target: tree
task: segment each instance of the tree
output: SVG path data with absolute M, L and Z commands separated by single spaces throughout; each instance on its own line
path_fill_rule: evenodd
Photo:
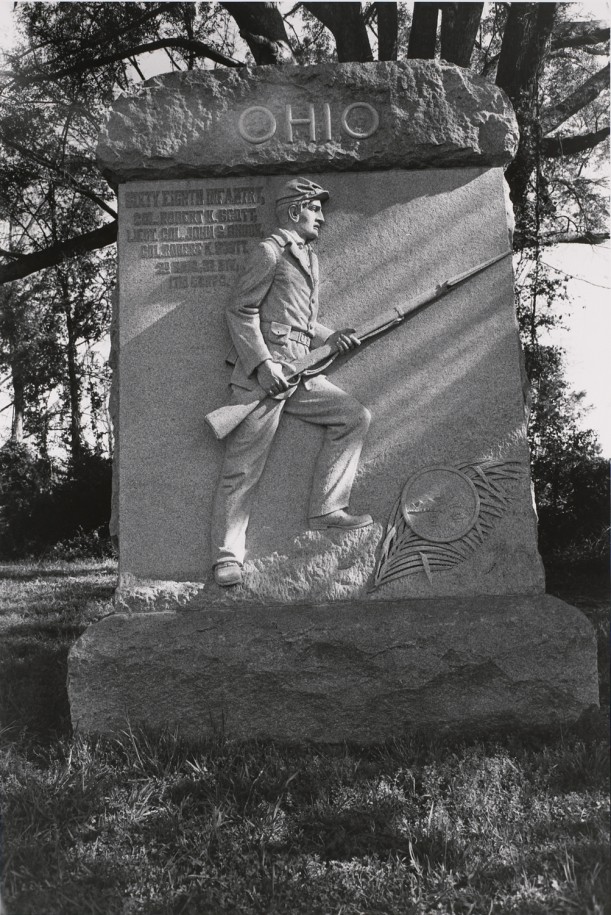
M 609 481 L 608 462 L 600 455 L 600 447 L 593 432 L 583 428 L 583 417 L 587 409 L 584 404 L 585 393 L 571 391 L 565 377 L 563 352 L 557 347 L 538 346 L 526 348 L 527 370 L 531 381 L 532 401 L 529 428 L 533 475 L 539 516 L 540 544 L 544 556 L 565 551 L 569 548 L 579 552 L 580 544 L 590 541 L 600 553 L 604 552 L 609 526 L 608 506 L 609 500 Z
M 11 441 L 17 445 L 22 444 L 24 436 L 32 437 L 43 456 L 48 459 L 51 416 L 48 407 L 48 399 L 61 380 L 61 351 L 55 317 L 46 307 L 48 286 L 43 276 L 39 275 L 21 286 L 11 284 L 0 287 L 0 371 L 7 373 L 0 380 L 0 386 L 12 389 L 12 399 L 4 409 L 12 408 Z

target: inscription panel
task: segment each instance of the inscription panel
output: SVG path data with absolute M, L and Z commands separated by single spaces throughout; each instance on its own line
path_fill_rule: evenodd
M 262 212 L 265 202 L 263 184 L 229 186 L 225 183 L 212 186 L 207 181 L 204 186 L 172 190 L 123 190 L 122 224 L 123 240 L 132 264 L 134 259 L 147 262 L 143 278 L 154 276 L 165 278 L 167 289 L 214 288 L 231 286 L 240 261 L 248 252 L 252 243 L 263 236 Z

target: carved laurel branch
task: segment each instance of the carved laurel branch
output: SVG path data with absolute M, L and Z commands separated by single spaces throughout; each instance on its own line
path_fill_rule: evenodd
M 424 572 L 432 584 L 434 573 L 444 571 L 470 558 L 483 543 L 498 520 L 506 511 L 511 499 L 507 487 L 521 475 L 520 461 L 487 461 L 476 463 L 466 463 L 455 466 L 472 481 L 479 497 L 479 512 L 471 529 L 459 539 L 451 542 L 435 542 L 425 539 L 414 532 L 403 516 L 400 495 L 393 506 L 387 526 L 374 573 L 372 585 L 373 589 L 404 576 Z

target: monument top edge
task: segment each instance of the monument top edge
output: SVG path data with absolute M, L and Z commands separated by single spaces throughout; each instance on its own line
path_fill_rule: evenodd
M 403 62 L 385 62 L 245 67 L 237 69 L 179 71 L 155 76 L 115 100 L 99 136 L 97 153 L 100 170 L 113 185 L 133 180 L 219 177 L 227 175 L 443 167 L 506 166 L 514 155 L 519 135 L 511 103 L 500 89 L 472 72 L 441 61 L 412 60 Z

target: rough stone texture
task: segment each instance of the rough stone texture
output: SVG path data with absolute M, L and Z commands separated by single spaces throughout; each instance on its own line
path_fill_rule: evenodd
M 500 166 L 508 164 L 517 147 L 518 131 L 511 104 L 501 90 L 469 71 L 434 61 L 415 60 L 403 62 L 325 64 L 309 67 L 261 67 L 211 72 L 195 71 L 166 74 L 146 81 L 134 95 L 118 97 L 98 141 L 98 161 L 105 176 L 114 184 L 135 179 L 205 177 L 228 175 L 364 169 L 476 166 Z M 244 110 L 257 105 L 271 110 L 277 127 L 272 138 L 255 144 L 242 137 L 237 124 Z M 351 137 L 341 123 L 342 112 L 357 101 L 371 105 L 379 114 L 379 126 L 369 138 Z M 363 108 L 348 114 L 346 122 L 350 128 L 366 134 L 374 122 Z M 309 118 L 309 105 L 315 106 L 315 138 L 312 142 L 309 125 L 294 125 L 291 143 L 287 125 L 287 104 L 294 118 Z M 259 113 L 260 124 L 245 122 L 246 132 L 253 136 L 274 123 L 266 113 Z M 326 125 L 325 103 L 329 105 L 330 132 Z
M 262 606 L 191 612 L 114 615 L 90 627 L 73 648 L 69 660 L 69 692 L 73 725 L 80 731 L 110 733 L 125 727 L 126 721 L 155 728 L 177 725 L 188 738 L 198 739 L 223 730 L 227 737 L 244 739 L 262 737 L 299 742 L 374 742 L 403 735 L 412 728 L 476 730 L 552 725 L 575 720 L 587 708 L 598 704 L 595 638 L 591 625 L 579 611 L 555 598 L 506 596 L 474 599 L 421 600 L 373 604 L 359 601 L 329 605 Z
M 121 575 L 114 597 L 115 608 L 120 611 L 162 611 L 179 608 L 208 609 L 212 606 L 234 606 L 245 601 L 267 601 L 278 602 L 346 600 L 357 596 L 374 597 L 373 593 L 363 595 L 364 585 L 371 580 L 377 547 L 384 533 L 381 525 L 375 524 L 366 529 L 343 533 L 336 531 L 307 531 L 293 540 L 289 554 L 276 552 L 258 559 L 247 560 L 244 566 L 244 579 L 241 586 L 221 590 L 214 582 L 212 570 L 208 572 L 203 582 L 180 582 L 169 580 L 139 579 L 129 573 Z
M 352 358 L 336 364 L 328 375 L 372 410 L 373 418 L 353 495 L 353 508 L 372 512 L 376 525 L 363 536 L 305 532 L 307 504 L 315 455 L 321 441 L 320 431 L 292 417 L 283 417 L 257 496 L 249 528 L 245 586 L 233 592 L 232 601 L 342 600 L 366 595 L 386 526 L 402 488 L 411 475 L 433 465 L 482 465 L 486 460 L 516 461 L 521 474 L 507 485 L 507 502 L 480 545 L 462 563 L 427 574 L 423 567 L 368 594 L 369 599 L 543 591 L 543 574 L 536 547 L 536 520 L 532 502 L 511 259 L 507 258 L 382 338 L 362 347 Z M 273 201 L 284 176 L 196 181 L 133 182 L 120 188 L 119 274 L 120 454 L 120 563 L 122 578 L 206 583 L 206 598 L 216 601 L 219 591 L 210 580 L 209 517 L 224 445 L 215 440 L 202 418 L 227 400 L 228 370 L 223 361 L 230 346 L 223 310 L 245 253 L 274 226 Z M 355 326 L 508 248 L 508 235 L 502 169 L 392 170 L 365 175 L 331 173 L 315 176 L 331 193 L 319 250 L 321 277 L 321 320 L 334 327 Z M 251 191 L 256 204 L 226 206 L 213 195 L 239 189 L 244 200 Z M 142 587 L 131 600 L 129 585 L 122 589 L 127 606 L 143 606 Z

